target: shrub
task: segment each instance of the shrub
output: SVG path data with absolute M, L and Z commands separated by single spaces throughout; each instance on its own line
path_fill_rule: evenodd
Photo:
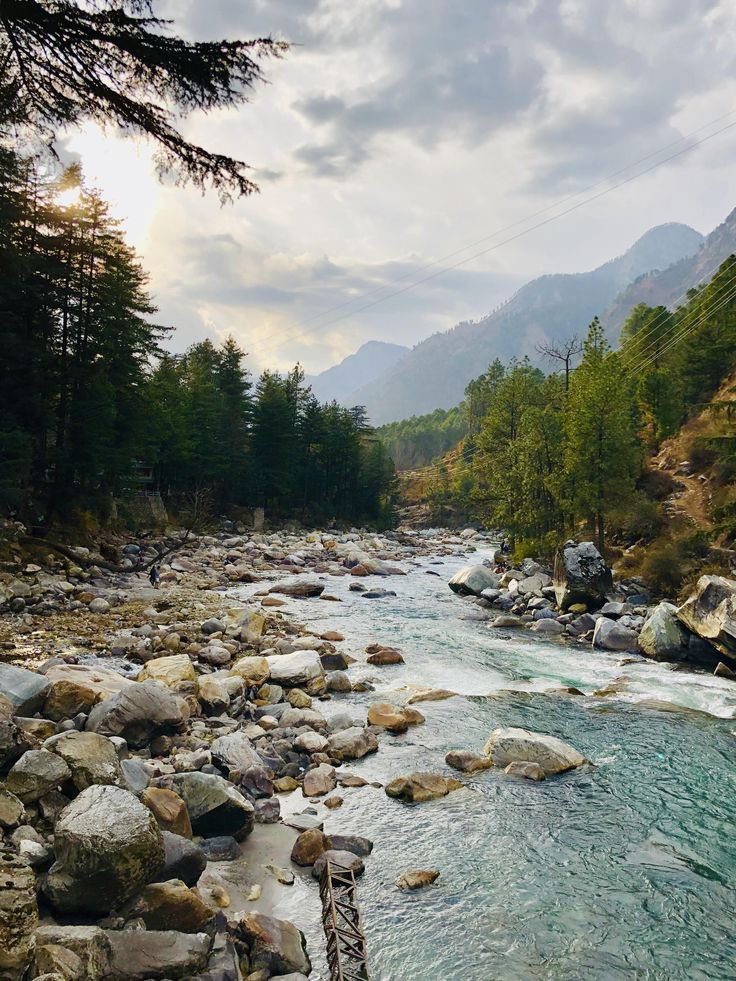
M 647 586 L 656 592 L 665 595 L 675 595 L 679 590 L 688 571 L 685 558 L 679 545 L 675 542 L 665 541 L 655 543 L 648 549 L 640 564 L 640 572 Z
M 642 540 L 649 542 L 656 538 L 662 531 L 664 524 L 664 519 L 659 505 L 641 492 L 637 492 L 631 504 L 625 508 L 610 515 L 608 525 L 614 535 L 622 539 L 629 545 Z

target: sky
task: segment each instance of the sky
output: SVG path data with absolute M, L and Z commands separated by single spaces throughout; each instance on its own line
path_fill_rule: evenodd
M 621 253 L 652 225 L 681 221 L 706 234 L 736 206 L 736 125 L 695 147 L 694 142 L 736 121 L 736 4 L 731 0 L 169 0 L 158 0 L 157 12 L 174 20 L 177 31 L 197 40 L 270 36 L 293 42 L 286 58 L 265 64 L 268 83 L 254 91 L 247 106 L 181 120 L 186 137 L 248 162 L 261 193 L 222 208 L 215 195 L 160 184 L 155 174 L 150 144 L 87 126 L 64 137 L 64 150 L 81 158 L 87 178 L 106 194 L 147 268 L 160 322 L 177 328 L 169 345 L 179 352 L 195 341 L 234 336 L 247 351 L 250 370 L 286 369 L 299 361 L 310 374 L 326 369 L 371 339 L 413 345 L 433 333 L 485 315 L 529 278 L 545 273 L 585 271 Z M 693 149 L 596 199 L 586 199 L 687 146 Z M 488 248 L 486 254 L 438 276 L 437 271 Z M 432 279 L 406 291 L 404 287 L 432 274 Z

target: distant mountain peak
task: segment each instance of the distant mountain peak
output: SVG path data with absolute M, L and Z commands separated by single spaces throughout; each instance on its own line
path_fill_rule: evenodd
M 357 389 L 369 384 L 395 365 L 410 349 L 402 345 L 376 340 L 371 340 L 364 343 L 355 353 L 348 356 L 337 364 L 314 376 L 308 376 L 306 380 L 319 400 L 325 402 L 335 400 L 344 404 L 358 404 L 349 400 L 350 394 Z

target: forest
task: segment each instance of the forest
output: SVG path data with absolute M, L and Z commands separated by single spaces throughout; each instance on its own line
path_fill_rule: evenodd
M 736 473 L 736 437 L 730 425 L 733 407 L 730 377 L 736 365 L 736 256 L 725 260 L 709 283 L 689 292 L 685 303 L 675 311 L 638 304 L 623 325 L 619 348 L 613 350 L 596 318 L 589 327 L 584 341 L 572 346 L 580 352 L 579 363 L 569 371 L 546 374 L 526 358 L 503 365 L 497 361 L 467 388 L 465 406 L 474 405 L 460 457 L 452 464 L 431 467 L 427 494 L 437 514 L 448 510 L 507 530 L 521 552 L 550 554 L 560 542 L 584 525 L 602 546 L 614 541 L 625 545 L 667 536 L 659 565 L 675 565 L 683 550 L 700 547 L 696 534 L 677 539 L 677 523 L 670 521 L 663 504 L 678 483 L 652 463 L 664 440 L 678 433 L 682 425 L 704 411 L 707 422 L 699 423 L 686 447 L 690 460 L 682 462 L 696 472 L 709 468 L 709 499 L 716 535 L 730 542 L 736 532 L 736 501 L 731 484 Z
M 0 509 L 42 527 L 86 512 L 105 520 L 116 502 L 128 499 L 140 489 L 138 476 L 143 469 L 153 472 L 150 488 L 158 490 L 175 513 L 189 495 L 205 496 L 218 513 L 236 506 L 264 506 L 271 516 L 318 520 L 389 522 L 391 517 L 393 466 L 361 409 L 319 404 L 306 385 L 299 365 L 284 376 L 267 370 L 254 382 L 246 366 L 246 354 L 230 336 L 218 346 L 208 339 L 175 356 L 163 347 L 175 327 L 157 325 L 146 274 L 98 192 L 86 187 L 78 165 L 56 174 L 50 166 L 7 148 L 0 151 L 0 470 Z

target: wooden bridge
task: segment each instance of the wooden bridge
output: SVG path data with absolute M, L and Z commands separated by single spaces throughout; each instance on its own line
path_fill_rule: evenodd
M 369 981 L 366 946 L 357 901 L 357 889 L 353 871 L 333 861 L 327 860 L 320 879 L 320 894 L 323 910 L 322 919 L 327 945 L 327 956 L 330 972 L 330 981 Z

